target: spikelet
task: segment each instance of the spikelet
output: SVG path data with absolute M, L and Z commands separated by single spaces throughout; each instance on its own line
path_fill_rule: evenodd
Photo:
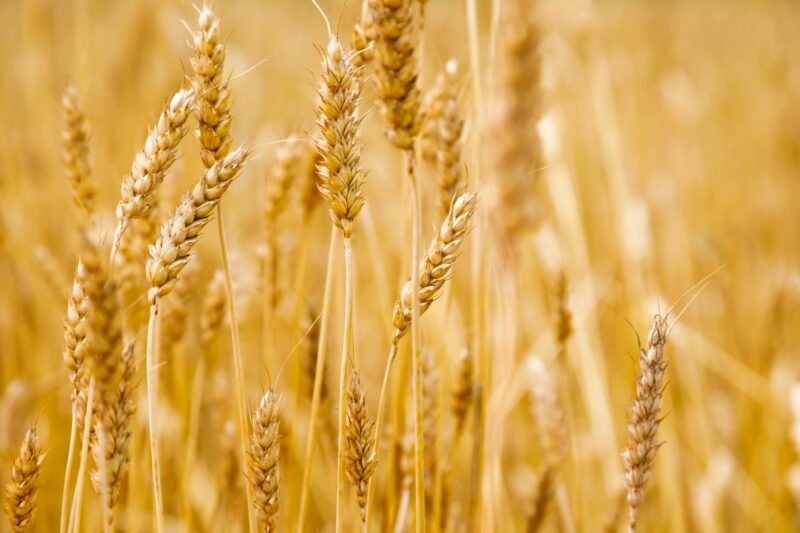
M 495 212 L 496 223 L 507 236 L 513 237 L 534 224 L 541 209 L 539 200 L 535 196 L 535 189 L 542 166 L 541 142 L 536 128 L 542 112 L 540 81 L 541 75 L 541 64 L 539 48 L 540 34 L 532 18 L 536 0 L 511 0 L 504 3 L 497 55 L 497 72 L 492 76 L 496 83 L 489 119 L 489 141 L 488 162 L 496 181 L 498 197 Z
M 134 345 L 129 343 L 124 349 L 121 360 L 122 374 L 112 399 L 104 411 L 102 423 L 98 422 L 96 426 L 96 432 L 98 436 L 98 445 L 93 447 L 92 452 L 98 469 L 92 473 L 92 480 L 96 489 L 101 493 L 105 511 L 106 524 L 110 527 L 113 523 L 113 510 L 118 502 L 123 478 L 130 465 L 130 454 L 129 445 L 132 433 L 131 423 L 135 412 L 136 376 Z M 101 464 L 105 467 L 105 476 L 99 469 Z
M 473 361 L 469 351 L 463 350 L 459 358 L 456 380 L 453 386 L 451 401 L 451 411 L 455 420 L 456 438 L 460 435 L 465 425 L 468 412 L 472 403 L 474 383 Z
M 348 478 L 356 489 L 362 522 L 366 520 L 366 509 L 368 484 L 377 464 L 377 458 L 374 448 L 374 422 L 370 420 L 367 412 L 366 399 L 357 371 L 354 369 L 351 374 L 349 386 L 347 392 L 346 431 L 345 454 L 345 471 Z
M 209 4 L 204 4 L 200 11 L 197 30 L 191 38 L 195 55 L 190 61 L 195 74 L 193 84 L 197 99 L 196 115 L 198 122 L 198 127 L 195 133 L 201 148 L 201 158 L 207 169 L 228 154 L 232 145 L 232 139 L 230 135 L 231 119 L 229 108 L 230 94 L 227 83 L 223 78 L 225 48 L 220 39 L 220 21 Z
M 155 127 L 151 129 L 145 143 L 143 150 L 135 155 L 130 172 L 123 180 L 121 188 L 121 198 L 116 210 L 117 225 L 114 243 L 118 243 L 130 220 L 142 216 L 148 211 L 154 200 L 154 195 L 177 156 L 177 147 L 187 131 L 186 121 L 194 101 L 192 90 L 180 89 L 167 103 Z
M 40 447 L 36 430 L 36 426 L 32 426 L 26 433 L 18 455 L 13 464 L 10 481 L 5 485 L 4 494 L 4 511 L 14 532 L 22 532 L 29 529 L 35 513 L 43 460 L 45 456 Z
M 380 108 L 386 122 L 386 133 L 389 140 L 399 148 L 406 150 L 412 147 L 420 127 L 419 111 L 420 105 L 420 92 L 417 85 L 418 67 L 416 55 L 418 46 L 419 32 L 417 20 L 419 5 L 416 0 L 369 0 L 369 9 L 374 32 L 374 42 L 376 58 L 375 71 Z
M 276 531 L 276 522 L 278 507 L 278 493 L 280 481 L 279 460 L 280 452 L 278 399 L 273 390 L 269 390 L 263 397 L 254 414 L 252 422 L 253 430 L 250 439 L 250 449 L 248 453 L 248 478 L 254 494 L 254 509 L 262 531 L 269 532 Z
M 475 210 L 477 203 L 476 194 L 465 192 L 454 199 L 449 212 L 428 250 L 419 267 L 420 297 L 420 314 L 424 313 L 439 295 L 445 282 L 450 276 L 462 242 L 469 228 L 469 221 Z M 411 307 L 412 290 L 410 281 L 406 281 L 400 296 L 394 307 L 393 318 L 394 327 L 393 342 L 395 346 L 403 336 L 407 333 L 411 323 L 412 311 Z
M 322 60 L 322 73 L 318 91 L 319 101 L 317 125 L 320 133 L 316 141 L 321 160 L 318 167 L 320 179 L 320 191 L 327 202 L 332 220 L 343 232 L 345 237 L 351 236 L 353 221 L 363 206 L 364 200 L 361 191 L 365 176 L 360 164 L 361 148 L 357 141 L 361 120 L 358 111 L 361 89 L 360 71 L 353 65 L 353 53 L 345 51 L 335 37 L 332 36 Z
M 149 302 L 152 306 L 158 299 L 172 291 L 180 273 L 190 258 L 190 253 L 202 230 L 212 217 L 214 209 L 224 193 L 238 175 L 249 154 L 246 149 L 240 148 L 232 152 L 208 169 L 203 177 L 183 199 L 175 212 L 161 229 L 156 244 L 150 247 L 146 270 L 151 287 L 148 293 Z
M 89 153 L 89 141 L 90 133 L 77 90 L 74 85 L 69 84 L 66 88 L 62 97 L 62 105 L 65 121 L 65 125 L 62 135 L 63 150 L 62 159 L 65 170 L 65 177 L 72 191 L 74 202 L 83 215 L 79 219 L 81 228 L 86 228 L 86 218 L 90 218 L 94 214 L 96 190 L 96 186 L 91 176 Z
M 636 397 L 631 406 L 627 428 L 628 438 L 628 446 L 622 453 L 625 469 L 625 484 L 629 506 L 629 531 L 633 533 L 636 529 L 638 511 L 646 485 L 650 477 L 659 445 L 657 432 L 661 421 L 660 415 L 666 365 L 663 354 L 668 332 L 666 318 L 656 315 L 648 337 L 648 347 L 640 347 L 639 356 L 640 368 L 636 383 Z

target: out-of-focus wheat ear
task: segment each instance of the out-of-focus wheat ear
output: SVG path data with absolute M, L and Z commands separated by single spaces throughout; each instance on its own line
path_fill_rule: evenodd
M 160 330 L 159 340 L 166 354 L 173 353 L 174 349 L 185 337 L 187 330 L 187 323 L 196 288 L 196 281 L 199 276 L 200 267 L 198 261 L 192 261 L 187 265 L 180 280 L 175 286 L 172 296 L 164 301 Z
M 225 319 L 225 312 L 226 298 L 224 272 L 220 269 L 214 272 L 212 279 L 209 283 L 203 299 L 201 314 L 200 318 L 201 340 L 202 345 L 207 349 L 219 331 Z
M 437 394 L 439 375 L 436 365 L 435 353 L 429 349 L 424 349 L 422 353 L 421 364 L 422 404 L 422 428 L 424 441 L 425 457 L 424 466 L 425 470 L 424 475 L 426 497 L 431 502 L 434 494 L 434 477 L 437 464 L 436 448 L 438 411 Z
M 308 307 L 301 320 L 300 330 L 306 332 L 301 339 L 299 348 L 300 352 L 299 356 L 301 369 L 302 396 L 307 399 L 312 398 L 313 392 L 313 388 L 317 365 L 317 354 L 320 338 L 320 320 L 315 320 L 317 315 L 310 306 Z M 329 393 L 327 386 L 327 381 L 323 379 L 321 391 L 321 401 L 325 402 Z
M 74 201 L 80 212 L 78 219 L 80 228 L 86 229 L 90 218 L 94 213 L 95 206 L 96 186 L 92 178 L 89 151 L 90 129 L 83 110 L 78 92 L 74 85 L 70 84 L 65 89 L 62 98 L 62 106 L 64 114 L 64 128 L 62 132 L 62 142 L 63 146 L 62 161 L 64 166 L 66 179 L 71 189 Z
M 497 201 L 492 210 L 494 222 L 509 239 L 516 240 L 520 232 L 535 225 L 541 212 L 541 203 L 536 196 L 536 188 L 543 165 L 541 142 L 536 128 L 542 114 L 540 31 L 533 18 L 538 0 L 509 0 L 502 5 L 500 26 L 504 30 L 498 34 L 498 49 L 496 55 L 496 71 L 493 75 L 492 99 L 488 121 L 489 132 L 487 148 L 488 163 L 496 179 Z
M 555 372 L 543 361 L 535 356 L 528 359 L 527 366 L 531 381 L 531 404 L 535 426 L 537 439 L 549 463 L 555 465 L 560 461 L 566 450 L 568 436 L 565 416 L 558 393 L 558 378 Z
M 562 270 L 559 276 L 556 292 L 556 339 L 558 347 L 558 357 L 561 364 L 566 364 L 567 344 L 573 332 L 573 318 L 568 303 L 568 280 L 566 272 Z
M 631 405 L 627 427 L 628 445 L 622 453 L 625 469 L 625 476 L 624 480 L 629 508 L 629 532 L 636 532 L 638 518 L 638 512 L 646 486 L 651 474 L 658 448 L 658 430 L 661 420 L 661 404 L 664 387 L 665 370 L 667 365 L 664 359 L 664 349 L 667 339 L 668 327 L 666 318 L 656 314 L 648 339 L 647 347 L 639 347 L 639 370 L 636 382 L 636 396 Z
M 440 121 L 443 115 L 448 100 L 455 90 L 455 79 L 456 69 L 452 68 L 456 66 L 455 60 L 451 59 L 438 74 L 432 87 L 427 91 L 422 99 L 420 110 L 420 118 L 421 122 L 419 135 L 422 157 L 432 163 L 436 161 L 439 139 Z
M 369 12 L 374 32 L 375 62 L 375 75 L 380 108 L 386 122 L 386 135 L 399 149 L 410 150 L 420 129 L 420 92 L 417 85 L 418 69 L 417 52 L 419 39 L 418 14 L 419 4 L 417 0 L 368 0 Z
M 142 217 L 149 210 L 157 190 L 177 156 L 178 145 L 187 132 L 188 127 L 186 121 L 194 101 L 194 95 L 191 90 L 181 89 L 171 97 L 161 114 L 155 127 L 150 130 L 143 149 L 134 156 L 130 173 L 123 179 L 121 189 L 121 198 L 116 210 L 117 225 L 112 246 L 115 251 L 131 219 Z
M 264 320 L 271 318 L 272 312 L 278 305 L 279 295 L 278 273 L 279 269 L 278 230 L 278 222 L 280 215 L 284 212 L 289 200 L 289 192 L 294 179 L 300 174 L 300 166 L 304 155 L 303 144 L 296 135 L 292 134 L 285 143 L 281 144 L 277 152 L 276 159 L 267 177 L 264 207 L 266 252 L 264 260 Z M 264 323 L 265 330 L 275 325 Z
M 278 399 L 273 390 L 269 390 L 262 398 L 260 403 L 253 416 L 252 423 L 253 429 L 250 438 L 250 449 L 248 453 L 248 479 L 254 495 L 254 510 L 262 531 L 269 532 L 276 531 L 276 523 L 278 508 L 278 493 L 280 482 L 279 459 L 280 454 L 279 429 L 279 404 Z
M 458 104 L 457 93 L 454 80 L 451 79 L 443 104 L 442 114 L 438 121 L 437 152 L 436 156 L 438 177 L 439 207 L 442 217 L 447 214 L 450 204 L 457 192 L 465 188 L 465 183 L 462 156 L 462 136 L 464 120 Z M 457 71 L 457 63 L 452 59 L 446 64 L 445 69 L 450 78 L 454 78 Z
M 353 53 L 345 51 L 337 39 L 332 36 L 322 58 L 322 71 L 318 90 L 319 96 L 317 125 L 320 133 L 316 140 L 321 160 L 318 167 L 320 179 L 320 191 L 327 202 L 332 220 L 337 227 L 341 229 L 345 238 L 351 236 L 354 220 L 365 203 L 361 190 L 366 176 L 361 166 L 361 147 L 358 141 L 358 134 L 362 118 L 358 113 L 361 90 L 360 70 L 353 65 Z
M 352 48 L 355 52 L 353 59 L 355 67 L 361 67 L 367 65 L 374 59 L 375 54 L 373 46 L 374 38 L 374 29 L 369 8 L 369 0 L 362 0 L 362 5 L 360 19 L 354 26 L 352 40 Z
M 132 433 L 132 420 L 135 412 L 136 372 L 134 344 L 130 343 L 123 349 L 121 360 L 122 370 L 119 382 L 109 403 L 104 410 L 102 421 L 97 423 L 98 443 L 92 451 L 97 469 L 92 472 L 91 477 L 95 487 L 101 495 L 104 507 L 104 517 L 106 530 L 111 532 L 114 520 L 113 510 L 118 502 L 124 476 L 129 468 L 131 459 L 129 445 Z
M 451 403 L 451 410 L 455 424 L 455 433 L 456 439 L 460 436 L 463 431 L 470 408 L 472 404 L 474 385 L 474 377 L 473 360 L 469 351 L 464 349 L 459 356 L 456 378 L 452 388 Z
M 298 199 L 301 209 L 303 221 L 307 223 L 314 210 L 322 202 L 322 197 L 319 191 L 320 182 L 319 179 L 319 166 L 322 162 L 322 157 L 317 149 L 318 141 L 311 140 L 304 143 L 304 148 L 305 152 L 303 168 L 297 181 Z
M 526 527 L 527 533 L 535 533 L 541 530 L 545 522 L 554 497 L 555 487 L 553 477 L 553 471 L 549 464 L 544 466 L 537 483 L 536 493 L 533 502 L 533 507 L 528 516 Z
M 225 319 L 225 312 L 226 298 L 224 272 L 220 269 L 215 271 L 213 276 L 207 287 L 203 300 L 200 319 L 201 339 L 202 345 L 207 349 L 219 331 Z
M 446 281 L 452 274 L 453 266 L 459 254 L 461 244 L 468 231 L 470 220 L 477 206 L 477 197 L 474 193 L 463 192 L 453 200 L 448 214 L 420 264 L 419 286 L 420 290 L 420 314 L 423 314 L 438 297 Z M 407 333 L 411 324 L 412 311 L 411 306 L 412 289 L 410 281 L 407 281 L 402 289 L 400 297 L 395 304 L 393 318 L 395 329 L 393 337 L 395 345 Z
M 353 369 L 347 393 L 346 434 L 345 461 L 346 460 L 346 475 L 355 488 L 360 510 L 360 515 L 363 523 L 366 519 L 366 505 L 368 484 L 377 464 L 377 458 L 374 446 L 374 423 L 370 420 L 367 412 L 366 399 L 357 370 Z
M 38 493 L 41 481 L 42 463 L 45 456 L 40 447 L 35 424 L 28 429 L 23 440 L 19 454 L 14 461 L 9 482 L 4 486 L 4 502 L 3 509 L 9 521 L 12 530 L 16 532 L 24 532 L 30 528 L 36 510 Z

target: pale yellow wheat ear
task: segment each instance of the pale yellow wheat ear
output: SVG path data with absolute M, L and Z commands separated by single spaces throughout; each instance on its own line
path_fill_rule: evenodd
M 459 254 L 461 245 L 468 231 L 471 218 L 477 206 L 477 196 L 470 192 L 463 192 L 453 200 L 449 212 L 419 266 L 420 310 L 423 314 L 439 296 L 444 285 L 451 275 L 453 266 Z M 412 321 L 411 298 L 412 286 L 408 280 L 403 287 L 399 298 L 395 304 L 393 315 L 394 332 L 393 337 L 395 345 L 407 333 Z
M 461 109 L 459 107 L 454 79 L 457 72 L 457 63 L 452 58 L 445 66 L 446 75 L 449 79 L 448 89 L 444 98 L 442 113 L 437 122 L 437 149 L 436 153 L 439 209 L 442 216 L 446 214 L 450 204 L 455 195 L 466 187 L 466 182 L 462 157 L 463 131 L 464 121 Z
M 200 321 L 201 342 L 203 347 L 207 348 L 213 340 L 224 322 L 226 298 L 224 273 L 220 268 L 214 272 L 212 279 L 208 285 L 203 300 Z
M 347 477 L 356 490 L 362 523 L 366 520 L 366 507 L 368 483 L 374 472 L 377 462 L 377 458 L 374 446 L 374 423 L 370 420 L 367 412 L 366 399 L 357 370 L 353 369 L 347 391 L 346 436 L 345 464 Z
M 658 430 L 661 420 L 661 406 L 662 396 L 665 385 L 664 377 L 667 364 L 664 359 L 664 348 L 667 340 L 668 326 L 665 316 L 656 315 L 645 346 L 639 348 L 639 368 L 636 384 L 636 396 L 630 408 L 627 427 L 628 445 L 622 453 L 625 469 L 625 485 L 629 507 L 629 532 L 636 532 L 638 520 L 638 512 L 647 483 L 650 478 L 659 444 L 658 439 Z
M 189 128 L 186 122 L 194 101 L 194 95 L 191 90 L 181 89 L 169 99 L 155 126 L 150 130 L 143 149 L 135 155 L 130 172 L 123 180 L 121 188 L 121 198 L 116 210 L 117 225 L 112 246 L 112 258 L 118 246 L 119 242 L 131 219 L 140 217 L 147 213 L 153 201 L 158 187 L 163 181 L 167 172 L 177 157 L 177 147 Z
M 367 65 L 373 60 L 375 55 L 373 46 L 374 40 L 374 28 L 369 7 L 369 0 L 362 0 L 360 20 L 354 26 L 352 40 L 352 48 L 355 52 L 354 58 L 354 63 L 358 68 Z
M 463 431 L 469 410 L 472 404 L 474 385 L 474 378 L 473 359 L 469 351 L 465 349 L 461 353 L 458 360 L 456 378 L 452 388 L 451 399 L 451 410 L 455 424 L 455 434 L 457 440 Z
M 252 417 L 252 432 L 250 438 L 250 448 L 247 459 L 248 479 L 254 495 L 254 511 L 260 527 L 259 531 L 270 532 L 277 531 L 276 526 L 278 507 L 278 492 L 280 484 L 280 474 L 279 461 L 280 455 L 279 412 L 279 400 L 274 391 L 271 389 L 265 393 Z
M 4 488 L 4 503 L 3 508 L 12 530 L 16 532 L 23 532 L 29 530 L 36 510 L 38 493 L 41 482 L 42 465 L 45 455 L 42 451 L 39 442 L 35 424 L 26 432 L 18 455 L 14 461 L 9 481 Z
M 62 132 L 62 142 L 63 146 L 62 159 L 65 171 L 65 177 L 71 189 L 74 201 L 79 210 L 79 227 L 87 230 L 89 220 L 94 213 L 95 206 L 96 186 L 92 178 L 89 151 L 89 145 L 90 131 L 76 86 L 69 84 L 62 95 L 62 106 L 64 114 L 64 128 Z

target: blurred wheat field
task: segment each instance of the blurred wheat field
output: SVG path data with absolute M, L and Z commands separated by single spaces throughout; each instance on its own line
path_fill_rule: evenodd
M 800 7 L 791 2 L 635 2 L 572 0 L 370 0 L 364 5 L 424 5 L 424 25 L 415 32 L 422 109 L 451 57 L 459 67 L 450 79 L 455 112 L 463 118 L 463 149 L 454 166 L 478 204 L 440 293 L 420 318 L 404 333 L 388 386 L 386 415 L 375 455 L 359 457 L 374 490 L 367 526 L 374 531 L 628 531 L 630 493 L 624 458 L 641 369 L 639 348 L 653 347 L 654 316 L 666 316 L 670 327 L 663 353 L 667 370 L 656 371 L 656 440 L 638 437 L 658 454 L 637 511 L 639 531 L 792 531 L 800 529 L 800 270 L 800 226 L 794 200 L 800 197 Z M 217 219 L 204 230 L 173 290 L 159 299 L 157 411 L 164 531 L 248 531 L 322 531 L 357 531 L 362 527 L 357 492 L 348 478 L 337 503 L 337 428 L 365 412 L 363 436 L 372 437 L 390 347 L 398 326 L 395 301 L 407 302 L 414 218 L 403 154 L 386 136 L 376 58 L 362 67 L 363 88 L 359 105 L 363 208 L 352 217 L 352 349 L 345 345 L 347 286 L 342 234 L 310 179 L 329 181 L 311 171 L 318 132 L 321 58 L 330 52 L 325 20 L 310 1 L 217 0 L 234 145 L 252 148 L 247 164 L 221 201 L 237 323 L 230 324 Z M 5 72 L 0 78 L 0 207 L 0 481 L 6 488 L 6 503 L 21 490 L 12 468 L 29 427 L 35 426 L 43 456 L 34 517 L 15 530 L 56 531 L 60 523 L 73 408 L 70 372 L 64 364 L 64 327 L 77 264 L 87 249 L 64 169 L 62 94 L 74 83 L 90 128 L 89 157 L 97 195 L 88 233 L 106 263 L 114 240 L 121 183 L 165 104 L 178 89 L 194 87 L 193 42 L 201 6 L 184 1 L 12 0 L 0 3 Z M 118 295 L 123 342 L 134 341 L 135 385 L 127 468 L 110 527 L 103 516 L 107 503 L 89 476 L 99 466 L 88 452 L 78 531 L 159 531 L 151 469 L 146 368 L 149 281 L 144 247 L 135 256 L 133 293 Z M 165 223 L 204 172 L 192 112 L 175 161 L 155 194 L 152 222 Z M 534 69 L 513 74 L 534 107 L 492 128 L 512 105 L 503 101 L 504 41 L 529 22 L 535 30 Z M 440 167 L 424 155 L 424 123 L 417 168 L 422 203 L 419 250 L 423 255 L 441 231 Z M 280 444 L 277 485 L 274 524 L 249 515 L 254 462 L 273 474 L 276 430 Z M 344 49 L 349 50 L 362 2 L 320 1 Z M 328 358 L 321 376 L 313 464 L 306 459 L 319 339 Z M 522 182 L 508 185 L 502 142 L 524 141 Z M 351 397 L 346 417 L 339 408 L 340 382 L 349 387 L 357 367 L 365 411 Z M 414 433 L 413 349 L 420 340 L 420 432 Z M 260 431 L 265 450 L 240 436 L 239 392 L 246 406 L 245 432 Z M 238 383 L 231 333 L 239 333 L 244 380 Z M 342 354 L 353 355 L 345 381 L 339 374 Z M 80 458 L 76 456 L 68 492 L 71 503 Z M 305 510 L 300 512 L 306 468 L 309 482 Z M 414 457 L 415 437 L 424 440 L 424 456 Z M 426 472 L 415 489 L 416 462 Z M 324 314 L 326 279 L 333 284 Z M 302 155 L 281 168 L 293 149 Z M 276 181 L 284 171 L 288 193 Z M 515 7 L 523 17 L 503 18 Z

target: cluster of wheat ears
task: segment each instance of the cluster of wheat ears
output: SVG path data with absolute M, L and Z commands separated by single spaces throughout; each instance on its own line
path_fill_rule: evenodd
M 207 513 L 197 512 L 189 495 L 164 494 L 164 446 L 161 435 L 170 422 L 161 412 L 165 386 L 158 384 L 186 330 L 186 315 L 195 304 L 201 308 L 194 383 L 175 391 L 171 382 L 168 400 L 187 405 L 189 441 L 179 443 L 187 457 L 181 491 L 193 491 L 189 468 L 207 442 L 224 438 L 217 452 L 231 498 L 246 497 L 248 531 L 298 530 L 473 531 L 497 527 L 481 513 L 481 489 L 495 474 L 487 465 L 487 400 L 484 389 L 493 371 L 485 315 L 503 294 L 487 297 L 497 287 L 515 287 L 520 236 L 547 216 L 535 187 L 545 162 L 536 126 L 542 116 L 540 35 L 530 1 L 503 1 L 503 25 L 494 52 L 493 114 L 470 116 L 464 71 L 451 59 L 428 89 L 420 80 L 426 0 L 364 0 L 360 19 L 346 40 L 329 26 L 327 43 L 319 47 L 317 125 L 279 142 L 260 205 L 265 223 L 261 261 L 262 349 L 269 361 L 277 360 L 275 317 L 282 302 L 290 302 L 292 350 L 284 356 L 295 371 L 288 383 L 276 367 L 264 372 L 265 391 L 256 401 L 244 378 L 264 368 L 247 367 L 240 337 L 234 288 L 236 263 L 229 255 L 223 218 L 225 193 L 264 147 L 237 146 L 230 129 L 236 114 L 220 18 L 212 5 L 203 5 L 189 38 L 192 51 L 187 84 L 169 97 L 122 181 L 113 233 L 98 230 L 95 180 L 90 163 L 89 121 L 74 86 L 64 89 L 63 167 L 73 197 L 80 242 L 64 320 L 63 358 L 71 385 L 71 420 L 59 520 L 61 533 L 85 530 L 113 531 L 140 520 L 157 532 L 208 528 Z M 368 85 L 380 112 L 386 138 L 398 152 L 397 179 L 405 181 L 407 216 L 399 217 L 394 235 L 403 248 L 405 280 L 384 320 L 392 328 L 386 346 L 371 346 L 368 353 L 356 353 L 354 293 L 359 284 L 352 257 L 368 250 L 354 246 L 368 196 L 363 189 L 371 174 L 364 161 L 362 93 Z M 534 446 L 540 451 L 530 505 L 518 520 L 532 533 L 551 521 L 567 533 L 576 529 L 561 471 L 570 449 L 563 389 L 568 382 L 567 351 L 573 328 L 567 272 L 561 269 L 553 280 L 555 357 L 529 359 Z M 625 502 L 628 508 L 627 530 L 633 532 L 661 442 L 658 434 L 666 372 L 665 345 L 678 313 L 657 315 L 640 349 L 634 397 L 627 418 L 628 442 L 621 455 L 620 482 L 626 494 L 601 527 L 620 528 Z M 311 288 L 302 269 L 293 280 L 283 278 L 278 221 L 290 201 L 299 204 L 304 222 L 323 202 L 331 215 L 325 279 Z M 34 523 L 37 497 L 48 462 L 34 424 L 26 433 L 5 491 L 4 509 L 14 531 L 27 531 Z M 472 309 L 470 342 L 448 349 L 459 356 L 445 362 L 433 330 L 423 331 L 424 315 L 434 305 L 450 312 L 463 305 Z M 151 495 L 152 516 L 136 514 L 129 504 L 131 451 L 138 405 L 145 406 L 151 478 L 135 482 Z M 159 193 L 181 149 L 198 150 L 205 170 L 176 206 L 166 205 Z M 206 288 L 198 285 L 195 247 L 211 219 L 216 219 L 221 267 Z M 198 391 L 206 370 L 225 375 L 219 402 L 235 396 L 236 412 L 204 419 Z M 319 446 L 335 447 L 335 478 L 315 479 L 315 456 Z M 365 356 L 386 366 L 380 386 L 364 388 L 360 366 Z M 502 268 L 489 272 L 481 258 L 488 239 L 499 244 Z M 453 298 L 450 281 L 463 268 L 470 276 L 466 298 Z M 477 160 L 467 160 L 462 149 L 468 137 L 487 141 Z M 223 503 L 214 504 L 225 529 L 239 527 L 233 512 Z M 436 227 L 427 239 L 423 230 L 423 206 L 433 206 Z M 90 497 L 103 509 L 101 523 L 81 516 Z M 343 298 L 336 293 L 338 253 L 344 254 Z M 229 352 L 211 347 L 226 328 L 230 334 Z M 331 497 L 320 499 L 311 488 L 327 482 Z M 308 295 L 318 289 L 320 309 L 308 308 Z M 331 340 L 341 343 L 340 359 L 328 353 Z M 422 180 L 433 180 L 435 195 L 423 193 Z M 338 362 L 336 381 L 327 380 L 328 367 Z M 47 483 L 57 483 L 62 473 L 50 470 Z M 458 450 L 469 450 L 469 460 L 456 461 Z M 509 350 L 524 351 L 519 341 L 508 341 Z M 146 402 L 138 402 L 140 384 L 146 389 Z M 472 262 L 461 256 L 470 241 Z M 336 314 L 343 331 L 330 330 Z M 302 257 L 325 251 L 302 249 Z M 482 98 L 478 82 L 471 98 Z M 146 300 L 147 313 L 135 313 Z

